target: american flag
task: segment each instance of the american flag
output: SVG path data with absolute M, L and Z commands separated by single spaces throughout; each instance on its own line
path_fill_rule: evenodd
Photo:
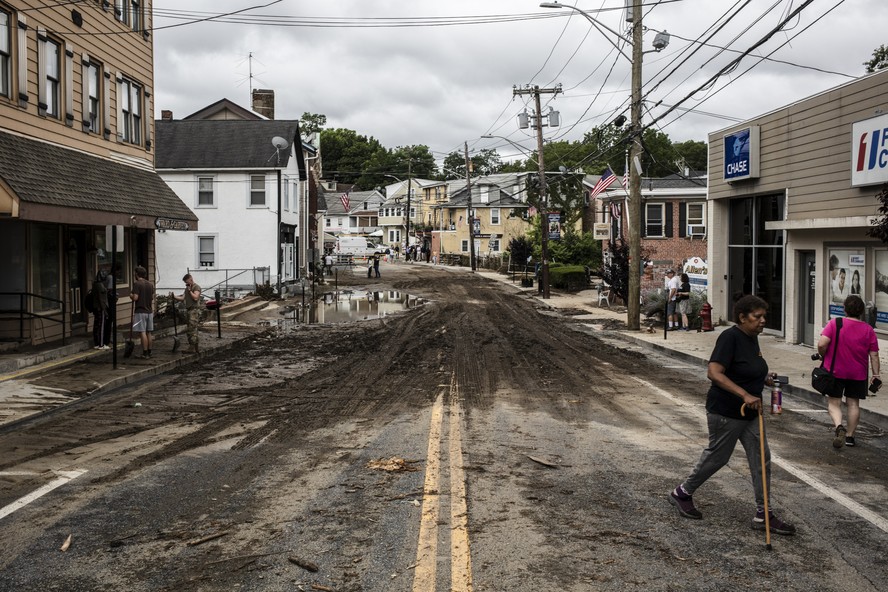
M 629 181 L 629 171 L 628 166 L 625 171 L 624 175 L 621 181 L 622 185 L 624 189 L 628 189 Z
M 350 211 L 349 206 L 350 204 L 348 192 L 345 193 L 340 195 L 340 200 L 347 214 Z
M 611 205 L 611 213 L 613 218 L 619 220 L 621 217 L 621 208 L 619 202 L 611 202 L 610 207 Z
M 599 180 L 595 185 L 590 193 L 590 199 L 596 198 L 599 194 L 609 187 L 617 178 L 611 169 L 607 167 L 602 174 L 601 178 Z

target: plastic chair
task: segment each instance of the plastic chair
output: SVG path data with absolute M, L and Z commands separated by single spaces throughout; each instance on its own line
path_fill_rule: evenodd
M 611 291 L 611 286 L 602 281 L 598 287 L 598 306 L 601 306 L 602 302 L 609 307 L 609 302 Z

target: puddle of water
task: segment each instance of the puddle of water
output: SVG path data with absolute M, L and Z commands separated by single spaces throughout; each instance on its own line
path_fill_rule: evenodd
M 298 307 L 286 315 L 285 321 L 313 324 L 320 323 L 339 323 L 382 318 L 389 315 L 418 307 L 425 302 L 423 298 L 393 290 L 381 291 L 346 291 L 335 293 L 326 293 L 315 305 L 304 309 Z

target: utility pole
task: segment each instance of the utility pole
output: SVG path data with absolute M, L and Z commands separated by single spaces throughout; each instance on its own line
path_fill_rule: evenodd
M 476 263 L 474 243 L 474 219 L 472 207 L 471 180 L 470 176 L 472 163 L 469 157 L 467 141 L 464 146 L 465 150 L 466 173 L 467 209 L 467 223 L 469 234 L 470 267 L 472 271 L 476 271 Z
M 550 295 L 548 248 L 549 229 L 547 188 L 545 174 L 543 150 L 543 141 L 541 103 L 540 94 L 557 94 L 562 91 L 560 85 L 554 88 L 542 89 L 537 86 L 523 89 L 513 88 L 513 95 L 533 94 L 535 102 L 535 125 L 537 133 L 539 186 L 541 226 L 541 252 L 542 260 L 540 281 L 542 285 L 543 298 L 548 299 Z
M 628 211 L 629 225 L 629 242 L 630 260 L 628 268 L 627 328 L 631 331 L 640 329 L 641 238 L 641 189 L 640 166 L 642 150 L 641 105 L 642 63 L 643 59 L 642 20 L 641 0 L 632 0 L 632 63 L 631 86 L 631 133 L 629 195 Z
M 408 181 L 407 190 L 406 217 L 405 215 L 406 223 L 406 246 L 408 250 L 410 246 L 410 225 L 411 203 L 412 181 L 412 160 L 408 160 Z

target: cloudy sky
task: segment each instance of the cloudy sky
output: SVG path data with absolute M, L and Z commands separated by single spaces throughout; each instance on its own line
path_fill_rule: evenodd
M 425 143 L 439 159 L 469 142 L 470 150 L 495 147 L 506 159 L 518 150 L 502 140 L 480 138 L 486 134 L 505 136 L 532 151 L 536 144 L 531 130 L 518 130 L 517 114 L 533 106 L 529 96 L 513 97 L 513 86 L 538 85 L 545 89 L 561 84 L 562 94 L 544 96 L 544 112 L 551 106 L 561 114 L 561 126 L 544 130 L 546 138 L 576 140 L 593 127 L 628 112 L 631 64 L 614 49 L 617 44 L 631 57 L 631 47 L 613 33 L 625 33 L 624 0 L 565 0 L 607 26 L 600 32 L 574 10 L 539 8 L 539 0 L 315 0 L 154 0 L 156 110 L 170 109 L 178 119 L 224 97 L 248 107 L 250 88 L 270 88 L 276 93 L 276 119 L 297 119 L 305 112 L 326 114 L 329 128 L 345 127 L 376 138 L 388 147 Z M 887 38 L 888 4 L 883 0 L 644 0 L 644 50 L 652 49 L 657 30 L 673 35 L 666 50 L 644 55 L 645 124 L 654 123 L 674 141 L 707 139 L 707 134 L 864 75 L 863 64 Z M 750 49 L 735 68 L 725 72 L 712 84 L 705 83 Z M 776 31 L 781 22 L 801 8 L 801 12 Z

